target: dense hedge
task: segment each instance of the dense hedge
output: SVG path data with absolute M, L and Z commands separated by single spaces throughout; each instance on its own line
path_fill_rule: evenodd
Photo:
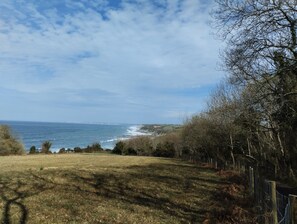
M 17 155 L 22 154 L 25 152 L 23 144 L 13 135 L 9 127 L 5 125 L 0 125 L 0 156 L 7 155 Z
M 176 157 L 180 156 L 180 138 L 179 134 L 173 133 L 165 135 L 161 136 L 152 138 L 147 136 L 141 136 L 137 137 L 127 140 L 118 142 L 114 148 L 112 152 L 115 154 L 124 155 L 132 155 L 145 156 L 168 157 Z

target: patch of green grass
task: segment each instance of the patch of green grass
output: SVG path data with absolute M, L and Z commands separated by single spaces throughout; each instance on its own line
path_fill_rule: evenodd
M 129 157 L 106 155 L 69 155 L 45 155 L 0 157 L 0 211 L 4 211 L 0 215 L 0 221 L 10 223 L 52 223 L 171 223 L 202 223 L 212 204 L 213 196 L 219 186 L 222 182 L 212 169 L 199 167 L 177 160 L 146 157 Z M 44 167 L 41 173 L 39 167 Z

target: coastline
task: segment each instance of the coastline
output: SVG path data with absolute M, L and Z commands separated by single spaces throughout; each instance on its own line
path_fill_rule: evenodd
M 140 132 L 141 131 L 145 133 L 150 133 L 157 136 L 159 135 L 166 134 L 180 130 L 182 126 L 181 125 L 173 124 L 145 124 L 140 128 Z
M 40 150 L 42 142 L 47 141 L 52 142 L 51 152 L 57 152 L 62 148 L 68 149 L 73 149 L 76 147 L 84 148 L 94 143 L 98 142 L 105 149 L 113 149 L 117 142 L 131 139 L 140 136 L 150 136 L 155 137 L 166 133 L 171 130 L 175 130 L 176 125 L 163 125 L 155 124 L 157 125 L 145 124 L 85 124 L 53 122 L 39 122 L 17 121 L 0 121 L 1 124 L 9 126 L 16 137 L 23 143 L 26 152 L 29 152 L 30 148 L 33 146 Z

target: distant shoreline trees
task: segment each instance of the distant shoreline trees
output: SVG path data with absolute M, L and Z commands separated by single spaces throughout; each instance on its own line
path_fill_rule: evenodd
M 69 148 L 65 149 L 66 148 L 62 148 L 57 152 L 53 152 L 56 153 L 62 154 L 65 153 L 94 153 L 103 151 L 103 149 L 100 144 L 96 142 L 91 145 L 88 145 L 88 146 L 84 148 L 78 147 L 74 147 L 73 149 Z M 31 147 L 29 151 L 29 154 L 36 154 L 40 153 L 47 154 L 52 154 L 51 150 L 50 152 L 51 145 L 52 147 L 52 142 L 48 141 L 44 141 L 46 142 L 43 142 L 40 150 L 39 150 L 34 146 Z
M 53 153 L 51 152 L 50 149 L 52 145 L 52 142 L 48 141 L 44 141 L 41 146 L 41 150 L 40 153 L 49 154 Z
M 96 143 L 91 144 L 93 145 L 88 145 L 88 146 L 84 148 L 78 147 L 74 147 L 74 149 L 69 149 L 71 148 L 65 149 L 66 148 L 61 148 L 58 153 L 62 154 L 65 153 L 94 153 L 103 151 L 103 149 L 100 144 L 101 143 L 96 142 Z

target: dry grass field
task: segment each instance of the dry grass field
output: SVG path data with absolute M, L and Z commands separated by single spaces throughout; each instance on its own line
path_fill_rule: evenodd
M 117 223 L 141 223 L 145 224 L 154 223 L 202 223 L 214 202 L 214 195 L 223 182 L 213 170 L 186 163 L 178 160 L 146 157 L 117 156 L 108 154 L 65 154 L 63 155 L 35 155 L 0 157 L 0 222 L 5 223 Z

